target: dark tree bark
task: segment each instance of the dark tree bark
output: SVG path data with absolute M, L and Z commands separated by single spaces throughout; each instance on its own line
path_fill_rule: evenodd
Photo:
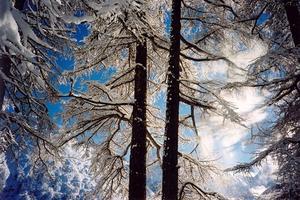
M 300 15 L 297 3 L 299 1 L 297 0 L 285 0 L 284 3 L 285 9 L 287 16 L 290 28 L 295 46 L 296 46 L 300 45 Z
M 11 63 L 10 58 L 6 55 L 0 55 L 0 72 L 1 70 L 3 74 L 4 73 L 7 77 L 10 71 Z M 4 99 L 6 86 L 5 87 L 5 82 L 1 76 L 0 77 L 0 112 L 2 109 Z M 22 11 L 25 4 L 25 0 L 17 0 L 15 3 L 14 7 L 19 10 Z
M 180 58 L 180 34 L 181 26 L 180 22 L 181 10 L 181 0 L 172 0 L 171 27 L 171 31 L 170 35 L 171 39 L 171 43 L 169 59 L 169 66 L 167 75 L 168 85 L 167 93 L 166 116 L 165 138 L 164 145 L 164 150 L 162 170 L 163 171 L 162 186 L 162 200 L 178 200 L 178 138 L 179 114 L 179 78 L 180 68 L 179 64 Z
M 137 44 L 136 51 L 135 82 L 134 90 L 135 102 L 133 109 L 132 139 L 131 142 L 130 165 L 129 190 L 129 200 L 146 200 L 146 131 L 147 133 L 146 124 L 146 107 L 147 85 L 147 50 L 146 41 Z
M 16 0 L 14 6 L 15 8 L 21 11 L 22 11 L 25 5 L 26 0 Z
M 293 41 L 296 47 L 300 47 L 300 15 L 298 7 L 299 1 L 297 0 L 285 0 L 284 3 L 284 5 L 287 17 L 289 24 L 290 30 L 292 35 Z M 290 191 L 288 195 L 287 195 L 289 199 L 295 199 L 299 198 L 299 197 L 298 193 L 294 191 Z M 300 155 L 300 146 L 298 143 L 298 147 L 295 153 L 295 157 L 299 157 Z M 300 77 L 298 75 L 297 77 L 297 82 L 299 82 L 300 81 Z M 300 59 L 298 59 L 299 64 L 300 63 Z

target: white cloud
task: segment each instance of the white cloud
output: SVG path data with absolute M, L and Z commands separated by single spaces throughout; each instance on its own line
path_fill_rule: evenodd
M 228 120 L 224 120 L 221 116 L 212 115 L 202 120 L 198 127 L 201 139 L 200 141 L 201 151 L 201 155 L 205 157 L 220 158 L 219 163 L 223 165 L 224 168 L 234 165 L 240 160 L 240 156 L 244 155 L 245 145 L 242 141 L 246 138 L 249 133 L 249 129 L 233 123 Z M 246 121 L 243 123 L 249 127 L 263 120 L 268 116 L 265 110 L 259 107 L 263 104 L 265 97 L 265 93 L 259 91 L 255 88 L 245 87 L 232 91 L 224 91 L 220 94 L 224 99 L 231 103 L 237 113 Z M 238 52 L 234 52 L 231 43 L 236 42 L 232 40 L 225 44 L 222 50 L 225 57 L 227 57 L 240 68 L 245 69 L 258 57 L 262 55 L 266 52 L 266 46 L 255 39 L 248 42 L 248 48 Z M 199 75 L 201 79 L 222 79 L 226 81 L 242 81 L 246 79 L 245 70 L 242 75 L 240 69 L 229 67 L 227 63 L 223 61 L 217 62 L 207 62 L 201 65 Z
M 238 66 L 244 68 L 245 68 L 259 57 L 263 55 L 267 52 L 267 45 L 264 44 L 258 40 L 254 38 L 253 39 L 249 41 L 248 46 L 246 49 L 237 53 L 233 52 L 232 51 L 230 48 L 230 44 L 225 45 L 223 49 L 223 54 L 232 61 Z M 228 41 L 231 42 L 233 41 Z
M 259 185 L 261 186 L 256 186 L 250 189 L 250 190 L 254 196 L 258 196 L 257 197 L 263 193 L 266 189 L 267 188 L 263 185 Z
M 239 90 L 230 91 L 226 91 L 222 92 L 221 96 L 227 100 L 228 101 L 229 101 L 237 108 L 236 111 L 241 114 L 252 111 L 252 110 L 263 102 L 264 98 L 260 92 L 255 88 L 249 87 L 244 87 Z

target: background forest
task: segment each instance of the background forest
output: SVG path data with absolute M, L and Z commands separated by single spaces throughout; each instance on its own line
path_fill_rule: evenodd
M 0 0 L 0 200 L 86 199 L 127 199 L 131 200 L 156 199 L 170 200 L 217 199 L 275 200 L 279 199 L 296 200 L 300 198 L 300 2 L 296 0 L 129 0 Z

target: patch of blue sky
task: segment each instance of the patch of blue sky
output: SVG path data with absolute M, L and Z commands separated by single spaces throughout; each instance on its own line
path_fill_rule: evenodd
M 154 106 L 160 108 L 161 108 L 161 113 L 162 111 L 165 115 L 165 109 L 166 111 L 165 107 L 166 101 L 166 92 L 164 91 L 162 91 L 158 93 L 154 102 Z
M 191 111 L 191 110 L 190 106 L 184 103 L 180 103 L 179 111 L 180 115 L 190 115 Z
M 85 43 L 84 42 L 85 37 L 87 37 L 90 33 L 90 24 L 85 22 L 86 23 L 81 23 L 75 26 L 75 32 L 71 37 L 76 39 L 77 43 L 77 44 L 81 45 Z M 76 17 L 81 17 L 85 15 L 84 11 L 82 10 L 77 10 L 74 15 Z
M 63 121 L 62 118 L 58 117 L 58 113 L 60 113 L 61 112 L 63 107 L 62 106 L 61 102 L 57 102 L 53 103 L 49 102 L 47 103 L 48 113 L 49 115 L 54 121 L 57 125 L 62 125 Z
M 259 17 L 257 21 L 257 25 L 261 25 L 265 23 L 269 18 L 270 20 L 271 15 L 269 13 L 263 12 L 265 13 L 262 13 L 260 17 Z
M 170 36 L 171 28 L 171 12 L 167 10 L 164 12 L 164 16 L 165 32 L 165 36 L 168 37 Z
M 87 81 L 95 81 L 99 83 L 103 84 L 110 80 L 117 70 L 117 68 L 113 66 L 109 66 L 111 67 L 102 68 L 99 70 L 92 70 L 91 72 L 81 76 L 77 78 L 73 86 L 74 88 L 75 89 L 84 92 L 87 90 L 87 85 L 84 83 Z
M 84 39 L 89 35 L 90 31 L 90 25 L 87 23 L 82 23 L 78 25 L 76 25 L 76 34 L 75 32 L 74 37 L 76 40 L 78 45 L 83 45 L 84 43 Z

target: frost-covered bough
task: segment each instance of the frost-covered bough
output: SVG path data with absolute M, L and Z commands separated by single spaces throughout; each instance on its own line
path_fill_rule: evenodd
M 188 199 L 194 199 L 196 198 L 214 200 L 226 200 L 226 198 L 219 194 L 215 192 L 208 192 L 200 188 L 197 183 L 189 182 L 185 182 L 182 186 L 179 192 L 179 200 Z
M 243 86 L 252 86 L 270 91 L 266 104 L 272 108 L 273 118 L 269 123 L 264 123 L 256 136 L 262 143 L 262 149 L 250 163 L 239 165 L 232 169 L 240 171 L 248 170 L 252 167 L 258 165 L 269 156 L 273 157 L 278 163 L 278 184 L 272 189 L 271 187 L 263 196 L 273 199 L 299 199 L 300 184 L 299 180 L 300 170 L 300 165 L 299 161 L 300 155 L 299 130 L 299 123 L 300 117 L 299 113 L 300 83 L 300 51 L 299 47 L 300 43 L 300 20 L 299 1 L 286 0 L 272 1 L 242 1 L 241 18 L 240 23 L 246 23 L 251 26 L 250 30 L 252 34 L 256 34 L 268 44 L 269 48 L 267 53 L 259 58 L 249 67 L 249 77 L 247 81 L 243 83 L 233 83 L 228 87 Z
M 104 199 L 116 197 L 125 198 L 129 194 L 129 199 L 146 199 L 146 156 L 147 148 L 157 147 L 150 133 L 162 122 L 155 125 L 155 121 L 159 121 L 155 116 L 156 110 L 147 104 L 146 96 L 154 92 L 155 81 L 151 81 L 149 70 L 154 70 L 157 61 L 151 53 L 151 47 L 147 43 L 147 38 L 159 33 L 151 22 L 159 10 L 155 12 L 148 7 L 154 5 L 143 1 L 115 1 L 101 2 L 83 1 L 86 15 L 96 15 L 95 19 L 90 22 L 91 32 L 89 36 L 85 41 L 85 45 L 77 50 L 77 64 L 74 70 L 65 73 L 75 84 L 80 76 L 91 72 L 96 74 L 98 69 L 103 71 L 111 69 L 116 70 L 115 74 L 108 81 L 100 80 L 82 82 L 83 89 L 72 85 L 70 93 L 62 96 L 72 98 L 65 104 L 66 110 L 63 117 L 68 121 L 61 145 L 75 138 L 79 145 L 92 146 L 95 150 L 93 156 L 92 169 L 99 180 L 94 195 L 101 195 Z M 149 129 L 147 131 L 146 114 L 152 120 L 148 125 Z M 130 167 L 128 171 L 128 157 L 130 157 Z M 154 85 L 149 87 L 154 89 L 146 90 L 149 84 Z M 156 155 L 159 160 L 159 148 Z M 129 192 L 128 189 L 128 177 L 129 179 Z
M 72 146 L 72 144 L 67 144 L 64 149 L 64 161 L 52 163 L 53 161 L 49 162 L 47 166 L 51 168 L 51 177 L 46 173 L 46 169 L 41 167 L 33 172 L 31 162 L 31 147 L 25 148 L 21 151 L 12 153 L 13 152 L 7 152 L 6 156 L 6 160 L 1 158 L 1 162 L 6 163 L 0 169 L 1 178 L 0 185 L 0 199 L 41 199 L 45 200 L 58 199 L 89 199 L 86 195 L 87 191 L 91 191 L 95 184 L 89 168 L 90 164 L 90 159 L 82 159 L 83 156 L 87 157 L 86 152 L 79 148 L 76 151 Z M 19 159 L 15 159 L 16 156 Z
M 71 7 L 68 1 L 60 2 L 62 1 L 34 0 L 30 1 L 20 0 L 13 1 L 9 0 L 0 0 L 0 109 L 0 123 L 1 153 L 9 149 L 13 151 L 22 151 L 22 148 L 26 146 L 32 147 L 32 163 L 38 166 L 45 165 L 44 156 L 53 154 L 54 150 L 56 149 L 50 140 L 50 135 L 54 127 L 48 115 L 46 103 L 57 99 L 57 92 L 55 88 L 58 72 L 55 62 L 56 55 L 63 53 L 66 48 L 66 43 L 71 44 L 70 35 L 72 28 L 66 29 L 66 23 L 74 19 L 74 7 Z

